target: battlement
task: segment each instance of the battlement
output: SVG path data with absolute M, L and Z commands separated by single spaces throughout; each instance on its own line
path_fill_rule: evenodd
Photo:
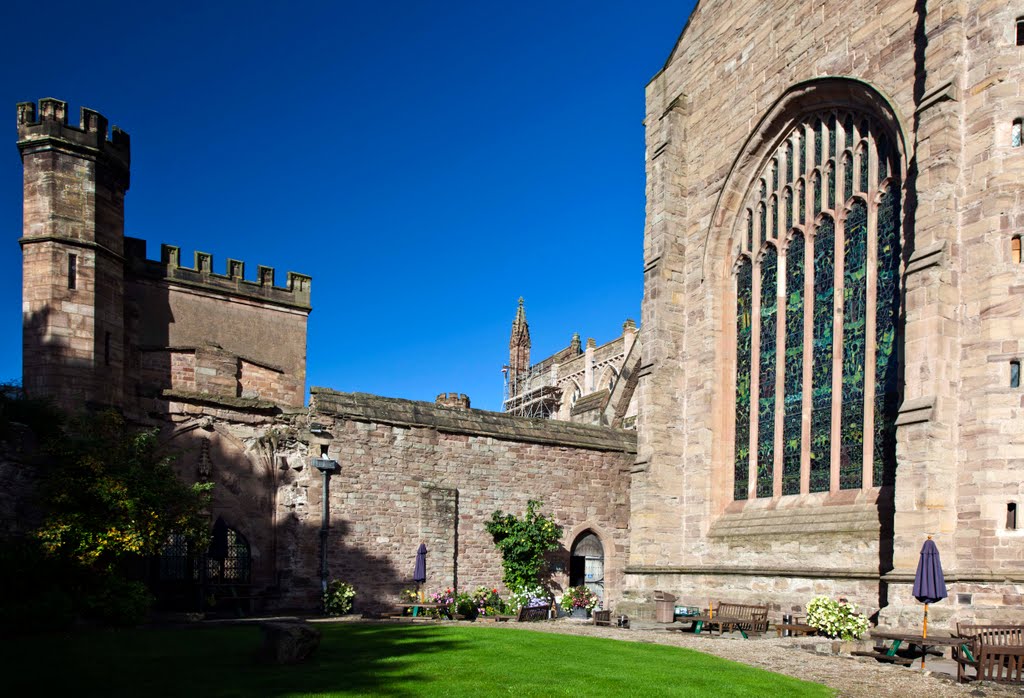
M 434 401 L 437 406 L 458 409 L 470 409 L 470 399 L 468 395 L 453 392 L 449 393 L 439 393 Z
M 183 285 L 223 294 L 239 296 L 305 310 L 311 310 L 311 276 L 292 272 L 287 272 L 287 284 L 283 287 L 275 286 L 275 268 L 258 264 L 256 282 L 245 279 L 245 262 L 234 259 L 227 260 L 224 274 L 215 273 L 213 255 L 198 251 L 194 252 L 194 266 L 182 266 L 180 247 L 162 244 L 159 261 L 147 259 L 146 240 L 125 237 L 126 265 L 130 272 L 143 277 L 156 280 L 165 280 L 173 284 Z
M 109 123 L 105 117 L 94 110 L 81 107 L 78 127 L 68 124 L 68 108 L 66 102 L 51 98 L 39 99 L 38 108 L 34 102 L 24 102 L 17 105 L 18 146 L 23 155 L 52 149 L 65 150 L 89 157 L 105 156 L 110 162 L 121 167 L 127 175 L 130 164 L 130 136 L 116 126 L 108 131 Z

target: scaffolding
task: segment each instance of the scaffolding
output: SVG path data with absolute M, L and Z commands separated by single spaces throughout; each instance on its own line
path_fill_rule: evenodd
M 513 377 L 511 368 L 507 365 L 502 368 L 504 387 L 503 411 L 512 415 L 524 417 L 549 419 L 558 412 L 561 396 L 561 388 L 544 383 L 534 386 L 534 378 L 541 374 L 535 374 L 532 367 L 524 372 L 519 372 Z M 544 374 L 549 373 L 545 369 Z

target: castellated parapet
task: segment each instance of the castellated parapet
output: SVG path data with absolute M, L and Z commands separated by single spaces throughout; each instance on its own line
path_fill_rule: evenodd
M 108 134 L 109 120 L 99 113 L 83 106 L 80 110 L 79 127 L 69 125 L 67 103 L 54 98 L 44 98 L 39 100 L 38 110 L 34 102 L 25 102 L 17 104 L 18 146 L 23 155 L 56 148 L 75 152 L 81 156 L 106 159 L 110 164 L 121 170 L 125 179 L 123 188 L 127 189 L 130 164 L 130 135 L 115 125 Z
M 284 287 L 275 285 L 276 272 L 273 267 L 258 265 L 255 282 L 245 279 L 245 262 L 230 258 L 226 261 L 224 274 L 215 273 L 213 255 L 198 251 L 194 252 L 194 266 L 182 266 L 181 261 L 181 251 L 179 247 L 165 244 L 161 244 L 159 260 L 148 259 L 146 240 L 126 237 L 125 244 L 126 263 L 133 274 L 217 293 L 237 295 L 275 304 L 306 310 L 311 309 L 311 276 L 288 271 Z

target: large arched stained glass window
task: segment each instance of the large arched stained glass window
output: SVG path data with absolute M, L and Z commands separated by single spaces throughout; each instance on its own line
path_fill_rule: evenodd
M 780 139 L 757 173 L 737 222 L 738 261 L 735 265 L 736 353 L 734 499 L 746 499 L 753 480 L 755 497 L 789 495 L 892 484 L 895 472 L 895 422 L 899 399 L 900 373 L 898 356 L 901 293 L 900 188 L 893 140 L 872 117 L 846 108 L 807 115 Z M 754 280 L 759 281 L 759 294 L 754 294 Z M 756 221 L 759 235 L 751 234 Z

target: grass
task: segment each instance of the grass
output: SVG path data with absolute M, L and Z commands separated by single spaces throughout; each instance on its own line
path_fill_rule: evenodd
M 321 645 L 313 660 L 298 666 L 259 666 L 251 658 L 261 639 L 257 626 L 164 630 L 92 631 L 8 639 L 3 643 L 5 695 L 230 697 L 234 696 L 457 696 L 504 695 L 527 696 L 830 696 L 827 688 L 689 650 L 652 644 L 553 634 L 478 625 L 392 625 L 347 623 L 316 626 L 324 632 Z

